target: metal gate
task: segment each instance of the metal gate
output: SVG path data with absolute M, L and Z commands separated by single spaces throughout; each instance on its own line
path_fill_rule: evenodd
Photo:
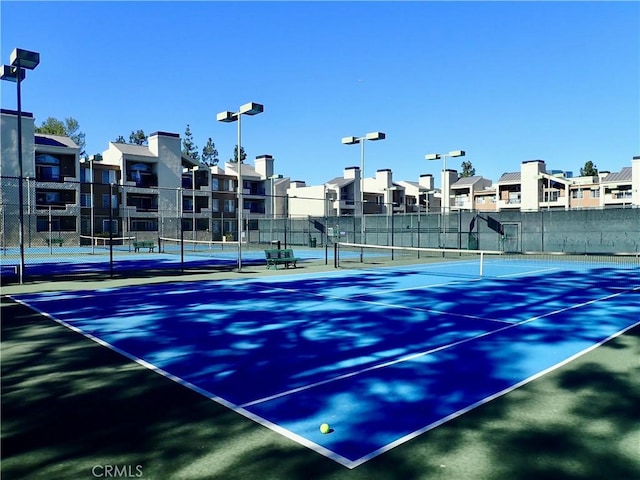
M 521 252 L 521 223 L 503 223 L 504 232 L 503 241 L 503 250 L 506 252 Z

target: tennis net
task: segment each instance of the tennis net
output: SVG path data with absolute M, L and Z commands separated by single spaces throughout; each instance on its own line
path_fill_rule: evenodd
M 121 250 L 125 249 L 126 250 L 133 249 L 133 243 L 136 239 L 136 237 L 113 237 L 95 236 L 93 237 L 84 235 L 80 235 L 80 246 L 91 246 L 103 249 L 108 249 L 112 244 L 115 249 Z
M 369 245 L 339 242 L 335 244 L 335 266 L 340 268 L 365 269 L 387 268 L 419 270 L 427 273 L 450 276 L 499 277 L 512 277 L 552 275 L 562 276 L 565 272 L 581 272 L 588 275 L 602 275 L 621 276 L 628 281 L 628 285 L 640 285 L 640 253 L 629 253 L 585 255 L 564 253 L 510 253 L 488 250 L 467 250 Z
M 162 253 L 178 255 L 182 254 L 207 257 L 237 257 L 238 253 L 238 242 L 193 240 L 159 237 L 159 251 Z

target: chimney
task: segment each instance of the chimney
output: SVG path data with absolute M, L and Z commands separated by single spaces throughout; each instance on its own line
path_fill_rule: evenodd
M 429 190 L 434 190 L 434 179 L 432 175 L 433 174 L 421 174 L 419 178 L 419 185 Z
M 265 154 L 256 157 L 255 162 L 255 168 L 256 172 L 260 175 L 260 177 L 265 179 L 271 177 L 273 174 L 273 163 L 274 161 L 272 156 Z
M 345 179 L 355 179 L 360 180 L 360 168 L 356 166 L 354 167 L 348 167 L 344 169 L 344 173 L 343 175 Z
M 377 185 L 383 189 L 387 189 L 391 188 L 393 184 L 392 181 L 392 173 L 391 169 L 381 169 L 376 171 L 376 181 Z

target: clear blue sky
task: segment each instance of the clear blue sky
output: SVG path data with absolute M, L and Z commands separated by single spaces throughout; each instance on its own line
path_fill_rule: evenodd
M 183 133 L 189 123 L 200 150 L 211 136 L 223 161 L 231 158 L 237 135 L 235 124 L 216 123 L 216 113 L 253 101 L 264 104 L 265 113 L 243 120 L 243 144 L 250 160 L 261 154 L 274 155 L 276 172 L 315 185 L 341 175 L 344 167 L 360 165 L 360 146 L 342 146 L 340 138 L 379 130 L 388 134 L 385 141 L 365 143 L 366 174 L 371 177 L 377 169 L 392 168 L 395 180 L 417 180 L 420 174 L 431 173 L 439 180 L 440 163 L 424 161 L 424 154 L 463 149 L 479 174 L 495 182 L 503 172 L 519 171 L 521 161 L 543 159 L 551 169 L 578 171 L 590 159 L 601 170 L 618 171 L 640 153 L 640 2 L 185 2 L 1 2 L 1 61 L 6 63 L 15 46 L 41 53 L 41 65 L 28 75 L 23 90 L 23 109 L 34 113 L 38 125 L 48 117 L 75 117 L 85 133 L 88 154 L 105 151 L 109 141 L 135 130 Z M 2 81 L 1 107 L 12 109 L 16 106 L 14 85 Z M 459 167 L 461 159 L 452 159 L 446 166 Z

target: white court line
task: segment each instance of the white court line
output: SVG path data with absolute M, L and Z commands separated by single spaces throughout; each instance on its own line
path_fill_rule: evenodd
M 499 275 L 494 278 L 506 278 L 522 276 L 534 274 L 534 275 L 552 272 L 557 271 L 561 271 L 562 269 L 555 267 L 550 267 L 552 268 L 547 268 L 516 273 L 511 274 Z
M 486 398 L 452 414 L 439 421 L 415 431 L 368 454 L 356 460 L 351 460 L 265 419 L 245 409 L 248 406 L 257 404 L 268 399 L 281 397 L 294 392 L 300 391 L 341 379 L 357 375 L 362 373 L 419 357 L 463 343 L 474 340 L 548 316 L 621 295 L 625 293 L 640 291 L 640 285 L 617 293 L 545 314 L 480 335 L 444 346 L 425 352 L 421 352 L 375 366 L 311 385 L 243 404 L 239 406 L 196 386 L 157 367 L 74 326 L 20 300 L 10 296 L 15 301 L 66 327 L 75 332 L 132 360 L 136 363 L 200 394 L 296 442 L 348 468 L 352 469 L 381 454 L 419 435 L 498 397 L 503 395 L 553 370 L 594 349 L 637 325 L 639 322 L 576 354 L 562 362 L 520 382 L 513 386 Z
M 397 364 L 412 360 L 444 350 L 477 340 L 492 335 L 544 318 L 578 308 L 619 296 L 625 293 L 638 290 L 634 289 L 619 292 L 578 304 L 573 305 L 559 309 L 518 322 L 510 324 L 501 328 L 438 347 L 408 355 L 376 365 L 344 374 L 317 382 L 251 401 L 241 405 L 241 409 L 268 401 L 304 391 L 337 381 L 352 377 Z
M 117 353 L 131 360 L 135 363 L 176 383 L 192 390 L 208 399 L 220 404 L 239 414 L 284 436 L 348 468 L 353 468 L 352 461 L 308 439 L 286 429 L 223 398 L 218 396 L 164 370 L 103 340 L 98 337 L 57 318 L 42 310 L 11 296 L 7 296 L 13 300 L 33 310 L 45 317 L 77 333 L 92 341 Z
M 466 413 L 476 408 L 513 391 L 565 365 L 597 348 L 607 342 L 623 334 L 627 331 L 635 327 L 640 325 L 640 322 L 632 325 L 581 351 L 554 365 L 531 376 L 519 382 L 514 385 L 487 397 L 475 403 L 453 413 L 433 423 L 408 434 L 354 461 L 351 461 L 348 467 L 352 469 L 418 436 Z

